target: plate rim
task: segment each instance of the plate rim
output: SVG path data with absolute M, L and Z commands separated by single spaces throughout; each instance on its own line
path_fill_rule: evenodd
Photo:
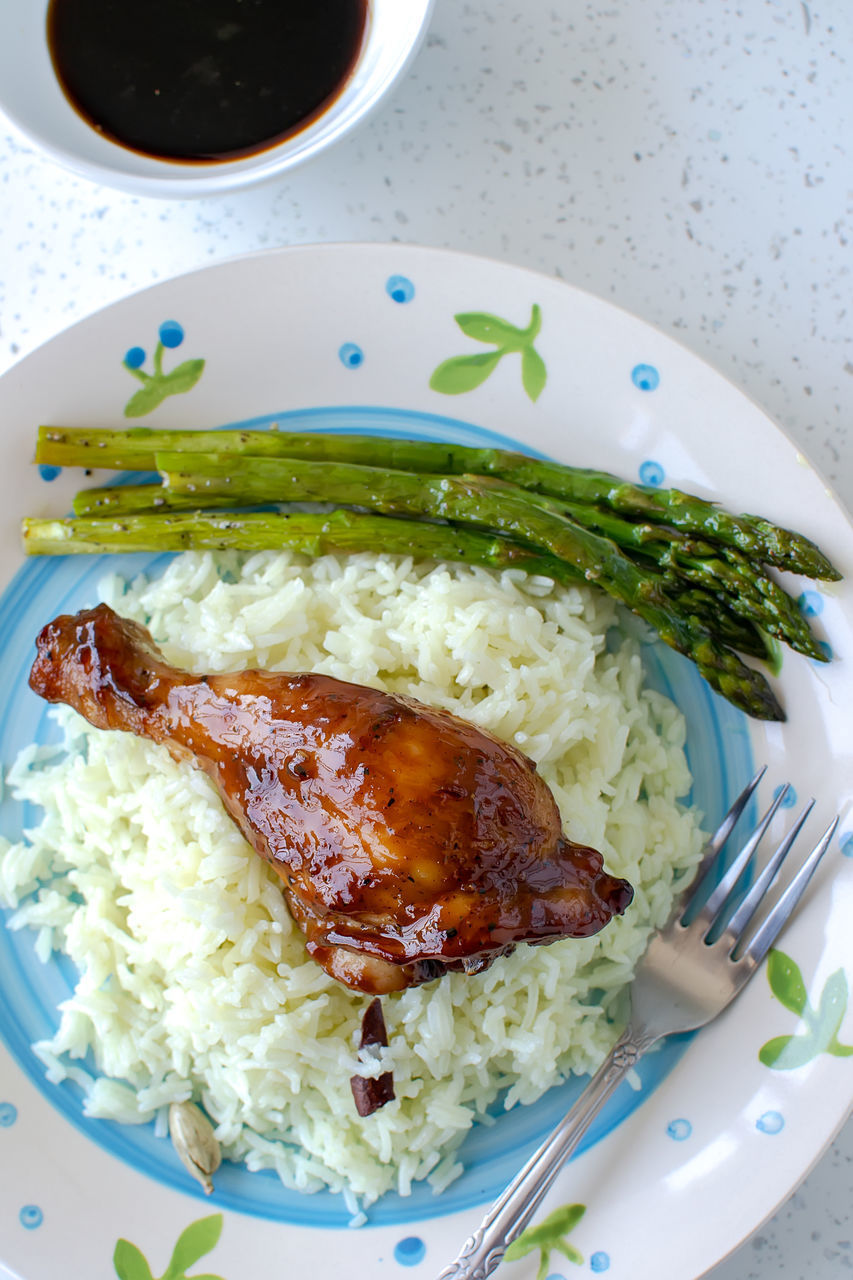
M 618 304 L 570 283 L 528 267 L 458 250 L 431 246 L 339 241 L 320 244 L 295 245 L 253 251 L 189 270 L 133 291 L 80 318 L 16 361 L 0 380 L 0 396 L 7 386 L 26 376 L 26 365 L 37 356 L 43 358 L 46 352 L 65 338 L 70 330 L 76 330 L 114 308 L 132 304 L 169 286 L 180 286 L 223 269 L 233 269 L 248 261 L 354 250 L 385 254 L 392 250 L 397 255 L 437 255 L 445 259 L 471 259 L 492 270 L 514 272 L 536 280 L 545 280 L 581 298 L 591 299 L 607 311 L 617 311 L 629 322 L 651 331 L 680 352 L 689 360 L 701 365 L 751 407 L 771 429 L 781 436 L 792 452 L 805 460 L 833 505 L 853 543 L 853 517 L 815 463 L 804 454 L 801 447 L 783 426 L 772 418 L 763 406 L 729 379 L 706 359 L 659 327 Z M 808 1175 L 847 1120 L 853 1105 L 853 1099 L 846 1112 L 787 1194 L 791 1194 Z M 710 1265 L 715 1265 L 738 1248 L 745 1238 L 760 1226 L 759 1222 Z M 779 1208 L 779 1200 L 760 1221 L 766 1221 Z

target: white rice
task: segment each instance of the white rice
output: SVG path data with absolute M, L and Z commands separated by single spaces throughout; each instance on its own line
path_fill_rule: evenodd
M 44 808 L 40 825 L 0 853 L 0 901 L 15 909 L 10 927 L 37 929 L 41 959 L 60 949 L 72 957 L 81 975 L 52 1039 L 35 1046 L 53 1081 L 70 1076 L 84 1086 L 86 1113 L 128 1123 L 163 1122 L 168 1103 L 193 1097 L 211 1115 L 225 1155 L 254 1169 L 274 1168 L 286 1186 L 310 1192 L 326 1186 L 366 1205 L 392 1188 L 403 1194 L 424 1177 L 439 1191 L 461 1172 L 455 1152 L 471 1126 L 505 1089 L 505 1107 L 531 1102 L 569 1073 L 594 1070 L 614 1038 L 619 997 L 649 936 L 668 914 L 675 881 L 696 863 L 701 841 L 696 816 L 677 802 L 689 789 L 682 716 L 669 701 L 644 687 L 637 645 L 626 639 L 611 654 L 605 640 L 617 617 L 605 595 L 511 572 L 417 565 L 404 558 L 366 555 L 317 560 L 267 552 L 249 558 L 180 555 L 155 582 L 108 579 L 102 597 L 120 612 L 146 623 L 170 660 L 200 672 L 254 667 L 312 670 L 414 696 L 474 721 L 532 755 L 557 798 L 569 837 L 602 849 L 609 870 L 630 880 L 636 891 L 631 909 L 596 938 L 518 950 L 477 977 L 456 975 L 382 1000 L 391 1045 L 365 1064 L 356 1048 L 366 998 L 337 984 L 304 955 L 302 936 L 287 913 L 277 879 L 243 841 L 204 775 L 133 735 L 93 730 L 68 708 L 56 711 L 64 745 L 23 751 L 8 777 L 16 795 Z M 355 1112 L 349 1079 L 393 1069 L 397 1099 L 366 1120 Z M 91 1049 L 98 1073 L 94 1078 L 79 1062 Z

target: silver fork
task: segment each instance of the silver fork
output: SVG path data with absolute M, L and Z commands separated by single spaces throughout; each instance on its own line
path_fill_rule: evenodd
M 724 1010 L 749 981 L 794 910 L 831 840 L 840 819 L 835 818 L 763 918 L 756 914 L 813 807 L 813 800 L 807 805 L 743 897 L 739 897 L 751 874 L 758 845 L 790 788 L 783 787 L 725 873 L 714 883 L 718 856 L 765 772 L 764 767 L 747 785 L 705 847 L 699 869 L 687 894 L 678 902 L 667 924 L 652 940 L 638 967 L 631 988 L 631 1017 L 624 1032 L 573 1107 L 500 1196 L 452 1264 L 441 1272 L 437 1280 L 485 1280 L 498 1266 L 511 1242 L 524 1230 L 565 1162 L 572 1156 L 599 1110 L 649 1047 L 666 1036 L 702 1027 Z

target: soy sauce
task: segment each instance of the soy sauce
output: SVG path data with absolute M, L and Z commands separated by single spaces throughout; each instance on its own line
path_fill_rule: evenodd
M 306 127 L 331 105 L 344 87 L 358 58 L 366 23 L 368 0 L 144 0 L 50 0 L 47 19 L 48 42 L 57 78 L 71 104 L 98 132 L 130 149 L 162 159 L 177 161 L 225 161 L 265 150 Z

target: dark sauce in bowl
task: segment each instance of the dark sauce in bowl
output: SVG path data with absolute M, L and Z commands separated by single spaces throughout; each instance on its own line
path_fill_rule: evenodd
M 161 159 L 184 162 L 228 161 L 266 150 L 307 127 L 335 101 L 347 82 L 359 56 L 366 25 L 368 0 L 144 0 L 50 0 L 47 18 L 48 45 L 56 74 L 64 93 L 78 113 L 100 133 L 125 147 Z

